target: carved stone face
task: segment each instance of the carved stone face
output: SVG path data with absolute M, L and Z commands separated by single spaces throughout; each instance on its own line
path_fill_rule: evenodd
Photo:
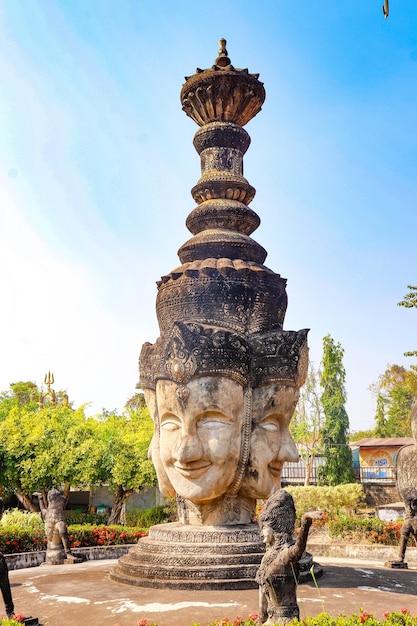
M 226 493 L 234 480 L 239 460 L 241 445 L 241 434 L 244 400 L 243 387 L 227 377 L 196 377 L 184 386 L 168 380 L 159 380 L 156 389 L 157 410 L 160 424 L 159 437 L 159 449 L 160 469 L 156 464 L 157 473 L 163 473 L 163 479 L 168 480 L 178 495 L 194 503 L 201 503 L 216 499 Z
M 261 534 L 263 542 L 268 546 L 274 541 L 274 537 L 272 529 L 269 525 L 263 524 L 261 530 Z
M 249 463 L 240 492 L 244 496 L 253 498 L 266 499 L 275 491 L 280 488 L 282 468 L 284 461 L 298 461 L 299 457 L 297 449 L 289 431 L 289 425 L 299 397 L 299 390 L 293 387 L 272 384 L 253 389 L 252 431 Z

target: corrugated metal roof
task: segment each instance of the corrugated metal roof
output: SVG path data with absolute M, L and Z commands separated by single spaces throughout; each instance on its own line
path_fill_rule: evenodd
M 352 447 L 358 447 L 362 448 L 367 447 L 399 447 L 411 444 L 416 443 L 415 439 L 411 437 L 395 437 L 391 438 L 365 438 L 358 441 L 348 443 Z

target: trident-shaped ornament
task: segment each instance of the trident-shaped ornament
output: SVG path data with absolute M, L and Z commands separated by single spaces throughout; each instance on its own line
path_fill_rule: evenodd
M 47 386 L 47 390 L 43 394 L 41 391 L 39 398 L 39 408 L 42 408 L 44 406 L 44 402 L 48 397 L 52 405 L 56 405 L 57 399 L 55 392 L 51 387 L 52 384 L 54 384 L 54 374 L 48 371 L 44 378 L 44 382 Z
M 54 374 L 49 371 L 48 370 L 48 374 L 45 374 L 44 382 L 47 386 L 48 388 L 48 392 L 52 391 L 51 390 L 51 385 L 54 384 Z

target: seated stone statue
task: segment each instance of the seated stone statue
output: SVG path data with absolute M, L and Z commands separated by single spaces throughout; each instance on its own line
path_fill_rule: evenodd
M 71 555 L 67 525 L 64 519 L 64 511 L 65 499 L 59 490 L 55 489 L 51 489 L 47 496 L 48 504 L 46 507 L 42 493 L 37 493 L 42 518 L 45 524 L 47 540 L 46 563 L 54 565 L 63 563 L 66 558 Z
M 307 512 L 302 518 L 300 530 L 294 542 L 293 535 L 296 517 L 296 512 L 292 496 L 281 488 L 269 498 L 259 517 L 259 522 L 263 539 L 266 545 L 266 552 L 263 558 L 256 577 L 259 587 L 259 605 L 260 620 L 264 625 L 285 624 L 300 616 L 296 593 L 298 581 L 298 563 L 305 550 L 309 529 L 314 519 L 318 519 L 323 515 L 319 511 Z

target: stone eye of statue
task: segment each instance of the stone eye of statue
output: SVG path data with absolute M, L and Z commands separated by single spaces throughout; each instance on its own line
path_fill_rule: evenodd
M 277 432 L 281 430 L 281 427 L 278 420 L 269 417 L 260 422 L 260 427 L 267 431 L 273 432 Z

